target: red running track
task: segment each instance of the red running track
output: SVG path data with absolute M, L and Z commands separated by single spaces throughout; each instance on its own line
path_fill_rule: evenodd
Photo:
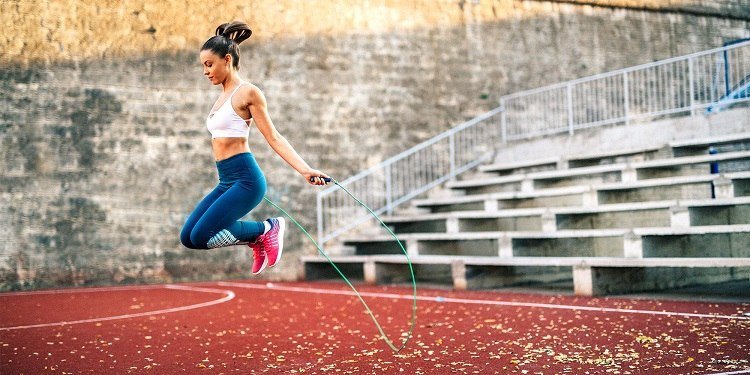
M 407 348 L 396 354 L 388 348 L 358 301 L 339 283 L 296 283 L 216 282 L 188 284 L 80 289 L 0 294 L 0 374 L 81 373 L 289 373 L 293 374 L 372 373 L 436 374 L 451 373 L 585 374 L 731 374 L 750 373 L 750 304 L 664 301 L 420 289 L 417 324 Z M 392 339 L 399 341 L 409 328 L 411 288 L 360 286 L 368 302 Z

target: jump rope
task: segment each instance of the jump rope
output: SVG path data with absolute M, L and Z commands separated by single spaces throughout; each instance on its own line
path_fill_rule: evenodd
M 390 234 L 398 244 L 406 258 L 411 277 L 413 292 L 413 298 L 410 327 L 400 346 L 396 346 L 388 337 L 372 311 L 361 295 L 350 281 L 324 251 L 303 226 L 286 211 L 268 198 L 264 196 L 264 200 L 284 214 L 288 218 L 310 239 L 317 249 L 320 254 L 325 258 L 354 293 L 364 307 L 385 342 L 393 351 L 397 353 L 404 348 L 412 336 L 413 330 L 416 323 L 417 299 L 416 288 L 416 281 L 411 261 L 407 252 L 403 245 L 392 230 L 365 204 L 334 179 L 330 178 L 321 178 L 326 182 L 332 182 L 346 193 L 360 205 L 364 207 Z

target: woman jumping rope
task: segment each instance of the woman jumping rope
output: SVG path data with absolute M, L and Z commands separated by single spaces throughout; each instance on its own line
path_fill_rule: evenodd
M 223 90 L 210 112 L 205 123 L 212 137 L 212 148 L 218 171 L 219 183 L 210 193 L 201 200 L 187 219 L 180 234 L 181 244 L 192 249 L 209 249 L 240 244 L 246 244 L 252 248 L 253 258 L 252 273 L 257 274 L 266 268 L 275 266 L 282 255 L 285 221 L 283 217 L 271 218 L 261 222 L 240 221 L 240 219 L 260 203 L 266 193 L 266 179 L 249 149 L 248 140 L 250 126 L 253 122 L 273 150 L 312 185 L 325 185 L 327 175 L 310 167 L 298 154 L 290 144 L 275 128 L 268 114 L 266 99 L 259 88 L 239 78 L 239 44 L 251 36 L 252 32 L 248 25 L 242 22 L 224 23 L 216 29 L 216 34 L 204 43 L 199 54 L 204 73 L 213 85 L 222 85 Z

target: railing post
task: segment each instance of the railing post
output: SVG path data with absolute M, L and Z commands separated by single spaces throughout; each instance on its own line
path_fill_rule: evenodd
M 456 134 L 452 132 L 449 136 L 449 146 L 450 168 L 450 174 L 451 178 L 453 177 L 456 169 L 456 165 L 455 144 L 455 139 L 454 134 Z
M 573 135 L 574 131 L 573 124 L 573 116 L 572 93 L 572 84 L 568 84 L 566 85 L 567 91 L 567 105 L 568 123 L 569 135 Z
M 505 144 L 507 143 L 507 124 L 506 119 L 505 100 L 501 98 L 500 102 L 501 114 L 501 119 L 500 123 L 501 127 L 501 135 L 502 143 Z
M 391 168 L 391 164 L 387 164 L 385 167 L 385 181 L 386 207 L 386 211 L 388 215 L 392 215 L 393 210 L 392 203 L 392 185 Z
M 688 61 L 689 86 L 690 108 L 690 116 L 693 117 L 694 115 L 695 104 L 694 97 L 694 77 L 693 58 L 689 56 Z
M 322 198 L 322 193 L 320 192 L 316 194 L 317 214 L 317 219 L 318 243 L 323 249 L 323 221 Z
M 629 111 L 629 82 L 627 76 L 627 71 L 623 73 L 623 88 L 624 94 L 623 92 L 624 104 L 624 114 L 625 124 L 628 125 L 630 120 Z

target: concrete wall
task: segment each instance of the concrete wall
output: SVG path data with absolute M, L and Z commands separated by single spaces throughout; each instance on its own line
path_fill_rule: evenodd
M 341 179 L 497 105 L 497 97 L 510 92 L 719 46 L 725 41 L 750 36 L 747 18 L 686 12 L 537 1 L 455 1 L 439 0 L 387 1 L 225 1 L 109 2 L 1 1 L 0 18 L 5 29 L 0 39 L 0 224 L 0 289 L 237 277 L 248 276 L 249 256 L 243 248 L 232 248 L 205 252 L 183 249 L 178 240 L 179 227 L 195 204 L 215 184 L 216 176 L 203 120 L 218 93 L 201 75 L 196 50 L 220 22 L 243 18 L 253 26 L 255 35 L 242 45 L 241 74 L 264 89 L 275 124 L 310 164 Z M 314 188 L 309 187 L 269 149 L 257 131 L 251 131 L 251 147 L 268 177 L 270 196 L 295 215 L 309 229 L 315 228 Z M 294 278 L 299 270 L 295 256 L 315 251 L 294 228 L 288 236 L 285 264 L 266 274 L 269 278 Z M 277 213 L 264 203 L 249 216 L 260 219 Z M 734 2 L 724 1 L 720 7 L 732 12 Z M 686 1 L 702 10 L 701 1 Z
M 711 16 L 726 18 L 747 19 L 750 15 L 750 1 L 746 0 L 663 0 L 659 1 L 651 0 L 555 0 L 561 3 L 573 3 L 581 5 L 586 5 L 615 8 L 620 8 L 636 10 L 642 10 L 658 12 L 665 12 Z
M 692 14 L 706 16 L 712 16 L 726 18 L 747 19 L 750 15 L 750 1 L 746 0 L 639 0 L 554 0 L 560 3 L 570 3 L 603 7 L 618 8 L 659 12 L 667 12 L 685 14 Z
M 243 19 L 253 26 L 256 40 L 274 40 L 325 35 L 334 36 L 353 33 L 386 34 L 402 31 L 436 30 L 499 22 L 509 26 L 522 20 L 531 20 L 537 27 L 526 30 L 523 40 L 534 40 L 547 26 L 553 41 L 566 42 L 564 32 L 571 27 L 590 31 L 579 36 L 582 43 L 591 38 L 607 41 L 636 38 L 656 33 L 671 37 L 671 43 L 692 47 L 701 45 L 690 45 L 704 38 L 730 38 L 747 37 L 747 23 L 750 19 L 750 0 L 531 0 L 523 1 L 501 0 L 401 0 L 346 1 L 322 0 L 231 0 L 227 1 L 167 0 L 156 2 L 144 0 L 111 1 L 57 0 L 7 0 L 0 3 L 0 19 L 4 28 L 0 41 L 0 60 L 13 62 L 75 60 L 113 56 L 125 56 L 156 51 L 193 50 L 211 34 L 217 25 L 230 19 Z M 502 40 L 500 35 L 486 35 L 493 43 Z M 704 30 L 701 34 L 684 27 L 688 24 Z M 509 35 L 515 28 L 501 28 Z M 601 32 L 621 30 L 615 34 Z M 643 28 L 638 23 L 649 24 Z

